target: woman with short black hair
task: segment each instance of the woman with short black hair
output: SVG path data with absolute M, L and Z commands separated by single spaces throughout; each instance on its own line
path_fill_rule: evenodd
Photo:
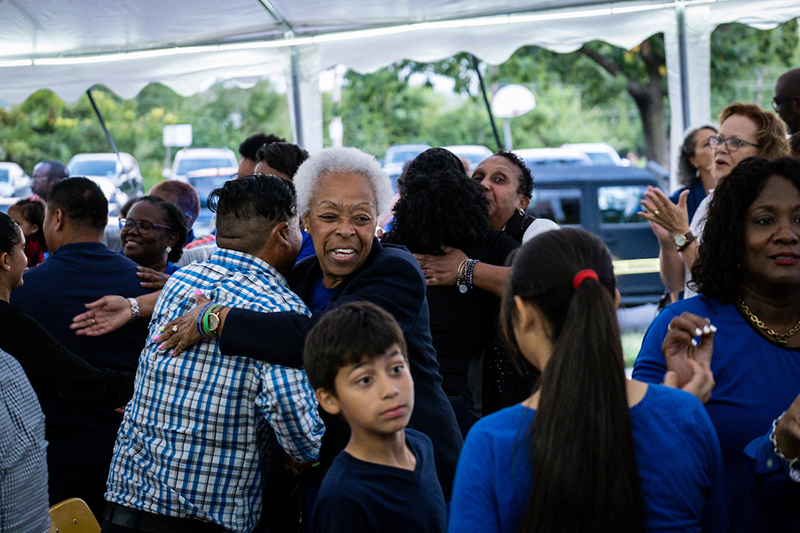
M 471 425 L 470 410 L 474 397 L 468 387 L 468 373 L 470 362 L 477 359 L 495 337 L 499 299 L 493 294 L 473 285 L 474 268 L 480 262 L 492 265 L 505 265 L 508 256 L 519 244 L 506 233 L 490 228 L 488 203 L 483 193 L 474 182 L 467 177 L 463 165 L 455 155 L 443 148 L 432 148 L 415 157 L 402 179 L 403 194 L 395 205 L 393 228 L 383 238 L 383 242 L 405 245 L 412 253 L 442 255 L 445 247 L 461 249 L 467 256 L 460 268 L 460 278 L 455 285 L 427 286 L 427 298 L 431 312 L 431 331 L 445 391 L 453 406 L 464 436 Z

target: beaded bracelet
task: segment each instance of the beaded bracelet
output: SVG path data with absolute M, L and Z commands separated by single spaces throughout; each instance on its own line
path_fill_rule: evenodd
M 206 336 L 203 332 L 202 325 L 202 321 L 206 311 L 210 306 L 214 305 L 214 303 L 212 302 L 205 305 L 200 312 L 197 319 L 197 329 L 201 336 Z
M 776 436 L 776 427 L 778 423 L 785 414 L 785 412 L 773 421 L 771 431 L 769 435 L 769 439 L 775 455 L 787 463 L 789 468 L 789 476 L 792 481 L 796 483 L 800 483 L 800 471 L 797 467 L 798 462 L 800 462 L 800 457 L 796 457 L 792 459 L 788 459 L 783 453 L 778 444 Z
M 469 264 L 467 268 L 467 272 L 466 281 L 467 285 L 470 289 L 473 288 L 473 275 L 475 264 L 481 261 L 472 259 Z
M 473 281 L 473 273 L 475 264 L 481 261 L 474 259 L 466 259 L 459 265 L 459 274 L 457 282 L 458 289 L 463 295 L 470 289 L 474 288 Z
M 460 264 L 458 268 L 458 273 L 457 284 L 459 292 L 463 294 L 468 291 L 467 278 L 466 276 L 467 266 L 470 262 L 469 258 L 463 260 Z
M 209 324 L 209 316 L 218 308 L 223 306 L 220 304 L 214 304 L 211 308 L 207 309 L 204 313 L 202 313 L 203 318 L 202 320 L 203 336 L 208 337 L 219 337 L 211 332 Z

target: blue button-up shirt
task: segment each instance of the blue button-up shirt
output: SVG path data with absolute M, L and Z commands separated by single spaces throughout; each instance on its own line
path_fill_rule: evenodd
M 160 326 L 196 307 L 194 292 L 199 288 L 209 298 L 226 306 L 266 312 L 289 311 L 308 314 L 305 304 L 289 289 L 283 276 L 261 259 L 236 251 L 221 248 L 207 261 L 186 266 L 170 277 L 155 307 L 147 343 L 140 357 L 133 400 L 128 404 L 117 438 L 105 499 L 121 505 L 158 514 L 212 521 L 234 531 L 251 531 L 261 512 L 261 471 L 258 464 L 265 460 L 266 441 L 274 433 L 283 449 L 296 460 L 306 462 L 316 459 L 324 427 L 319 416 L 314 395 L 304 371 L 239 357 L 221 356 L 217 339 L 205 339 L 174 358 L 159 349 L 154 339 Z

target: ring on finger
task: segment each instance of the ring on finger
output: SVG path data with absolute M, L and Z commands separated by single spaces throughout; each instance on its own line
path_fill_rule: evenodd
M 96 321 L 93 317 L 91 320 L 91 321 L 93 325 L 96 325 Z
M 653 214 L 657 216 L 660 214 L 660 213 L 658 209 L 657 209 L 653 211 Z
M 179 326 L 175 325 L 170 329 L 171 333 L 173 333 L 174 334 L 178 332 L 178 327 Z

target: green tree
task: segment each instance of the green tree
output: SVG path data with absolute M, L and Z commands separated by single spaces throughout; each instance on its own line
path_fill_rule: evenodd
M 668 130 L 666 68 L 663 35 L 651 36 L 634 49 L 626 50 L 601 42 L 589 42 L 572 54 L 558 54 L 534 46 L 522 47 L 506 62 L 494 69 L 486 69 L 489 84 L 518 83 L 539 86 L 559 82 L 580 88 L 580 97 L 586 108 L 629 109 L 619 98 L 624 94 L 634 104 L 639 116 L 640 130 L 646 156 L 668 167 Z M 762 31 L 737 24 L 723 25 L 713 31 L 711 39 L 711 82 L 713 108 L 717 110 L 743 93 L 736 79 L 764 79 L 764 73 L 784 69 L 789 66 L 798 44 L 797 20 L 792 20 L 771 31 Z M 416 72 L 435 73 L 455 79 L 457 90 L 468 91 L 473 74 L 473 64 L 465 53 L 431 65 L 404 61 L 401 66 Z M 763 104 L 765 91 L 761 90 L 758 100 Z M 596 139 L 608 141 L 607 136 Z
M 163 85 L 153 84 L 144 88 L 136 98 L 124 101 L 100 85 L 91 89 L 94 99 L 119 150 L 130 153 L 139 161 L 147 189 L 161 179 L 166 153 L 162 140 L 163 125 L 187 123 L 193 126 L 193 145 L 236 148 L 245 137 L 260 131 L 271 132 L 287 138 L 292 135 L 285 96 L 274 91 L 268 82 L 264 81 L 247 90 L 217 83 L 206 93 L 184 99 Z M 0 109 L 0 145 L 3 158 L 16 162 L 29 172 L 37 162 L 46 159 L 68 161 L 73 155 L 83 152 L 111 152 L 111 147 L 85 94 L 76 103 L 66 104 L 49 90 L 39 90 L 21 104 Z

